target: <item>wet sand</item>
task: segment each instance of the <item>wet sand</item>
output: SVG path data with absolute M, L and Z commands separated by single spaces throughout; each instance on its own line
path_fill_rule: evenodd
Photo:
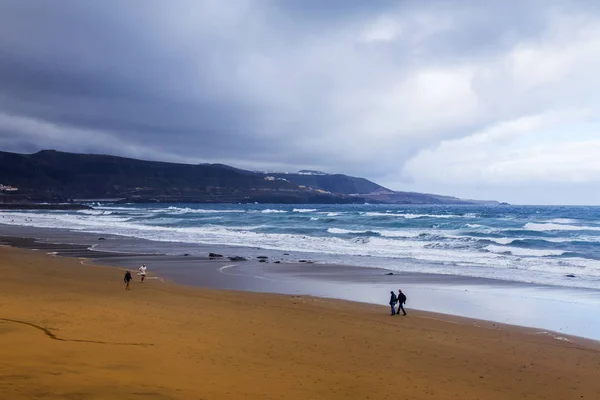
M 151 257 L 117 257 L 90 261 L 96 263 L 112 262 L 116 265 L 136 268 L 145 262 L 151 270 L 161 276 L 182 284 L 211 288 L 313 296 L 348 300 L 381 305 L 388 303 L 390 290 L 402 288 L 408 297 L 407 308 L 537 328 L 541 331 L 546 330 L 600 340 L 600 291 L 542 286 L 506 281 L 448 275 L 427 274 L 395 271 L 393 275 L 383 269 L 342 265 L 312 264 L 294 262 L 260 263 L 255 260 L 243 262 L 220 262 L 197 256 L 158 255 Z
M 60 255 L 87 258 L 89 263 L 105 264 L 136 269 L 145 262 L 152 272 L 180 284 L 211 288 L 285 294 L 308 295 L 378 304 L 387 304 L 389 290 L 403 288 L 409 297 L 408 308 L 537 328 L 541 331 L 551 331 L 600 340 L 600 291 L 587 289 L 545 286 L 498 280 L 459 276 L 418 273 L 394 270 L 392 275 L 385 269 L 336 264 L 310 263 L 298 263 L 300 259 L 316 255 L 298 253 L 268 252 L 263 249 L 147 241 L 142 239 L 70 231 L 63 229 L 51 229 L 9 226 L 0 224 L 0 242 L 23 248 L 33 248 Z M 242 255 L 250 259 L 245 262 L 221 263 L 207 258 L 210 251 L 228 255 Z M 268 263 L 261 263 L 255 258 L 259 256 L 269 255 Z
M 125 292 L 120 269 L 83 265 L 77 259 L 50 256 L 36 251 L 1 247 L 0 260 L 0 398 L 13 399 L 52 398 L 103 399 L 283 399 L 373 399 L 392 398 L 415 399 L 593 399 L 600 398 L 600 381 L 596 378 L 600 363 L 599 343 L 578 338 L 541 335 L 530 329 L 414 311 L 406 317 L 390 317 L 386 307 L 310 297 L 253 293 L 193 288 L 151 278 L 142 284 L 137 281 Z

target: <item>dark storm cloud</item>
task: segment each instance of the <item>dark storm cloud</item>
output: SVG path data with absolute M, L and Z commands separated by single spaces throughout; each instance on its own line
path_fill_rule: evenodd
M 3 5 L 2 17 L 11 21 L 0 28 L 3 41 L 0 56 L 1 111 L 13 115 L 24 116 L 70 128 L 80 128 L 106 132 L 122 141 L 141 144 L 184 156 L 216 155 L 223 148 L 238 152 L 243 149 L 238 139 L 243 129 L 251 134 L 253 115 L 252 106 L 240 104 L 233 98 L 223 98 L 211 82 L 213 75 L 209 68 L 193 59 L 195 84 L 200 92 L 198 96 L 186 93 L 191 67 L 185 54 L 175 52 L 158 41 L 159 33 L 152 34 L 151 19 L 136 11 L 143 3 L 119 7 L 114 2 L 101 9 L 87 8 L 92 2 L 72 2 L 61 7 L 45 7 L 41 1 L 37 6 L 16 2 Z M 12 148 L 32 148 L 25 134 L 19 133 Z M 50 143 L 44 144 L 74 150 L 85 143 Z M 38 136 L 34 135 L 30 140 L 36 140 Z
M 210 154 L 216 156 L 241 147 L 248 151 L 254 147 L 273 146 L 286 141 L 278 134 L 268 136 L 269 143 L 256 141 L 263 133 L 256 119 L 272 111 L 252 103 L 254 99 L 240 99 L 236 94 L 236 64 L 243 66 L 246 45 L 259 52 L 261 47 L 245 41 L 243 20 L 239 31 L 227 32 L 231 26 L 193 30 L 191 35 L 172 38 L 160 36 L 170 29 L 178 29 L 178 19 L 187 11 L 197 7 L 202 15 L 202 5 L 196 2 L 179 2 L 177 9 L 169 9 L 157 2 L 114 2 L 66 1 L 58 7 L 47 2 L 14 2 L 3 4 L 1 36 L 6 38 L 0 51 L 0 83 L 3 93 L 1 105 L 3 111 L 63 125 L 108 131 L 125 140 L 150 142 L 174 152 L 186 152 L 189 143 L 211 147 Z M 345 23 L 348 19 L 360 21 L 391 9 L 393 2 L 327 1 L 298 2 L 230 2 L 223 12 L 228 17 L 228 7 L 248 8 L 238 18 L 251 18 L 255 9 L 264 14 L 264 22 L 271 23 L 269 15 L 284 16 L 287 26 L 280 26 L 281 32 L 267 32 L 258 38 L 269 40 L 268 34 L 279 36 L 285 46 L 290 46 L 302 35 L 319 34 L 312 31 L 316 26 L 323 30 L 328 25 Z M 173 25 L 166 27 L 161 19 L 161 11 L 173 20 Z M 207 2 L 206 10 L 222 7 L 215 2 Z M 294 131 L 294 126 L 285 126 L 291 135 L 303 133 Z M 161 143 L 166 135 L 172 140 L 167 143 Z M 190 40 L 187 44 L 170 40 Z M 308 120 L 317 116 L 303 115 Z M 201 15 L 198 24 L 205 23 Z
M 187 162 L 208 161 L 232 163 L 244 167 L 287 169 L 314 168 L 358 174 L 400 185 L 413 180 L 401 174 L 404 162 L 446 140 L 461 139 L 494 124 L 553 107 L 577 105 L 575 92 L 553 97 L 525 88 L 528 79 L 516 82 L 514 76 L 525 73 L 518 60 L 539 57 L 532 45 L 543 44 L 549 27 L 556 25 L 559 33 L 564 14 L 575 18 L 597 16 L 598 8 L 593 2 L 533 1 L 488 2 L 315 0 L 293 1 L 257 0 L 102 1 L 66 0 L 58 2 L 9 0 L 0 3 L 0 149 L 30 152 L 46 147 L 70 151 L 107 152 L 120 155 Z M 535 76 L 556 75 L 562 66 L 547 57 L 540 62 L 553 68 Z

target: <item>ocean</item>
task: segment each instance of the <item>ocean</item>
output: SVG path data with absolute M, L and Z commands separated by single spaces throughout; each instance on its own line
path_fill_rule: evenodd
M 110 234 L 177 244 L 177 248 L 186 243 L 236 247 L 243 256 L 245 249 L 262 249 L 272 255 L 294 252 L 318 262 L 383 268 L 399 271 L 453 275 L 576 288 L 600 289 L 600 207 L 508 206 L 320 205 L 281 205 L 181 204 L 123 205 L 93 203 L 94 210 L 70 211 L 0 211 L 0 224 L 63 229 L 101 234 Z

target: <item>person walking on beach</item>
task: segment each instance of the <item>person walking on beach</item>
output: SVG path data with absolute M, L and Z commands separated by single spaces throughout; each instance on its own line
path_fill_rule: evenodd
M 389 293 L 391 294 L 389 305 L 390 303 L 391 309 L 391 314 L 392 316 L 395 315 L 395 306 L 397 301 L 397 297 L 393 290 Z
M 143 264 L 139 269 L 141 277 L 141 282 L 145 282 L 144 281 L 146 275 L 146 272 L 147 268 L 145 264 Z
M 126 290 L 130 290 L 130 283 L 132 279 L 131 273 L 127 270 L 124 277 L 124 281 L 126 285 Z
M 401 289 L 399 289 L 398 292 L 397 300 L 399 305 L 398 307 L 397 314 L 401 314 L 400 313 L 401 310 L 404 316 L 408 314 L 406 314 L 403 304 L 404 305 L 407 299 L 406 295 L 403 293 Z

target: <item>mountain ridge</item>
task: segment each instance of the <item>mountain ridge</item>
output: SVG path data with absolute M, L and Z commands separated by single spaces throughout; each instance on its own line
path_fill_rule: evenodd
M 75 199 L 112 198 L 127 202 L 194 202 L 239 203 L 250 202 L 273 203 L 360 203 L 429 204 L 477 204 L 477 201 L 467 201 L 453 197 L 418 193 L 393 191 L 367 179 L 341 174 L 327 174 L 319 171 L 303 170 L 296 173 L 270 173 L 244 170 L 223 164 L 190 164 L 142 160 L 103 154 L 70 153 L 53 150 L 43 150 L 32 154 L 0 152 L 0 184 L 11 185 L 19 189 L 17 193 L 0 193 L 0 202 L 23 201 L 71 201 Z

